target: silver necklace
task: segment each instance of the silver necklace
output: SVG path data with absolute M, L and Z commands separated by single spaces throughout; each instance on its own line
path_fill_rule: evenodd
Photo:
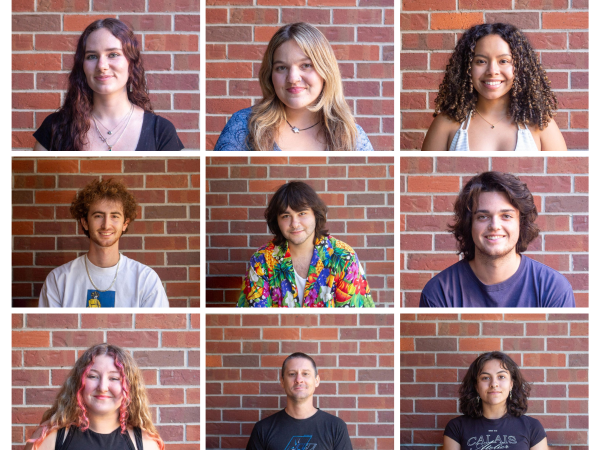
M 114 127 L 112 131 L 107 128 L 100 120 L 101 119 L 94 117 L 96 116 L 92 114 L 95 120 L 107 130 L 107 135 L 111 135 L 117 131 L 128 116 L 131 111 L 129 111 L 118 124 Z M 131 108 L 133 108 L 133 104 L 131 104 Z
M 112 149 L 118 142 L 124 134 L 132 116 L 133 112 L 133 104 L 125 126 L 119 137 L 117 139 L 112 145 L 108 143 L 108 138 L 104 137 L 100 131 L 97 124 L 95 117 L 92 115 L 96 129 L 99 135 L 101 141 L 105 143 L 107 146 L 109 151 L 112 151 Z
M 299 129 L 296 127 L 291 125 L 286 118 L 286 123 L 290 126 L 291 130 L 295 133 L 299 133 L 300 131 L 304 131 L 314 127 L 320 123 L 320 121 L 311 126 L 304 129 Z
M 86 254 L 84 259 L 86 271 L 89 279 L 96 291 L 101 292 L 105 292 L 111 289 L 115 283 L 117 278 L 120 262 L 121 256 L 119 252 L 119 260 L 117 264 L 117 268 L 116 271 L 114 278 L 111 284 L 107 289 L 103 290 L 99 289 L 94 283 L 88 269 L 87 262 L 88 258 Z
M 476 113 L 485 121 L 491 126 L 491 129 L 494 129 L 496 125 L 504 120 L 504 118 L 503 118 L 494 124 L 493 124 L 483 117 L 483 115 L 475 108 Z

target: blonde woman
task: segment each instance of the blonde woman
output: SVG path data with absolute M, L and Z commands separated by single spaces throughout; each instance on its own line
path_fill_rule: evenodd
M 330 44 L 322 33 L 310 24 L 294 23 L 280 28 L 271 39 L 264 55 L 259 75 L 263 98 L 257 105 L 237 112 L 231 117 L 216 144 L 214 151 L 284 151 L 288 150 L 305 151 L 372 151 L 373 147 L 362 128 L 356 123 L 344 98 L 339 68 Z
M 114 345 L 103 343 L 89 348 L 77 361 L 60 391 L 52 407 L 43 414 L 41 424 L 27 444 L 24 450 L 164 450 L 164 444 L 152 423 L 141 372 L 133 358 L 122 349 Z

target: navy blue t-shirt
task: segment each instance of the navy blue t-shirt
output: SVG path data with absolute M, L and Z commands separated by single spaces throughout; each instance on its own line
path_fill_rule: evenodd
M 438 274 L 427 283 L 421 294 L 419 307 L 575 307 L 574 295 L 571 286 L 565 277 L 556 271 L 541 263 L 521 254 L 521 261 L 518 269 L 510 278 L 503 282 L 492 285 L 486 285 L 479 280 L 466 260 L 461 260 Z
M 501 449 L 512 450 L 528 450 L 542 441 L 546 436 L 545 430 L 538 420 L 528 416 L 523 415 L 517 418 L 508 414 L 499 419 L 473 418 L 466 416 L 461 416 L 453 419 L 447 424 L 444 435 L 449 437 L 461 445 L 461 450 Z

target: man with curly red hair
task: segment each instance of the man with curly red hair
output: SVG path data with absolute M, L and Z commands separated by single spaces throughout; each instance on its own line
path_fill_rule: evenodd
M 109 180 L 94 180 L 78 192 L 71 205 L 70 210 L 72 217 L 78 221 L 84 234 L 90 239 L 88 252 L 72 261 L 53 270 L 47 277 L 39 297 L 39 307 L 168 307 L 169 303 L 160 279 L 154 270 L 119 253 L 119 241 L 122 235 L 126 233 L 130 224 L 136 217 L 137 201 L 122 182 Z

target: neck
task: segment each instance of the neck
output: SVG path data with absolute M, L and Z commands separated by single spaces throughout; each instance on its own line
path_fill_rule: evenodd
M 481 282 L 487 285 L 497 284 L 507 280 L 518 270 L 521 260 L 521 256 L 514 251 L 502 257 L 493 257 L 485 255 L 476 249 L 475 257 L 469 263 L 470 267 Z
M 118 249 L 118 241 L 110 247 L 100 247 L 90 240 L 90 247 L 87 256 L 88 260 L 93 264 L 98 267 L 105 268 L 115 266 L 118 262 L 120 257 Z
M 507 409 L 506 404 L 492 405 L 488 405 L 484 403 L 482 406 L 483 412 L 483 416 L 488 419 L 493 420 L 501 418 L 507 413 Z
M 120 119 L 130 112 L 131 107 L 131 103 L 128 98 L 126 90 L 124 88 L 122 91 L 113 93 L 108 95 L 103 95 L 94 93 L 93 104 L 93 114 L 101 120 Z
M 288 240 L 288 246 L 292 259 L 306 257 L 312 258 L 314 250 L 314 238 L 315 234 L 313 233 L 306 241 L 299 245 L 294 244 Z
M 300 129 L 306 128 L 316 124 L 320 119 L 320 113 L 316 112 L 311 112 L 306 108 L 298 109 L 294 109 L 287 107 L 285 109 L 287 121 L 292 125 Z
M 89 427 L 93 432 L 104 434 L 108 434 L 114 431 L 115 429 L 120 427 L 120 423 L 118 421 L 118 415 L 116 418 L 114 414 L 103 416 L 90 415 L 88 410 Z
M 510 102 L 510 98 L 508 94 L 498 99 L 491 100 L 487 99 L 480 95 L 476 104 L 477 111 L 482 114 L 488 118 L 488 116 L 493 117 L 498 117 L 507 116 L 509 111 Z
M 298 401 L 289 397 L 285 410 L 287 414 L 296 419 L 305 419 L 310 417 L 314 415 L 318 410 L 313 405 L 313 397 L 311 397 Z

